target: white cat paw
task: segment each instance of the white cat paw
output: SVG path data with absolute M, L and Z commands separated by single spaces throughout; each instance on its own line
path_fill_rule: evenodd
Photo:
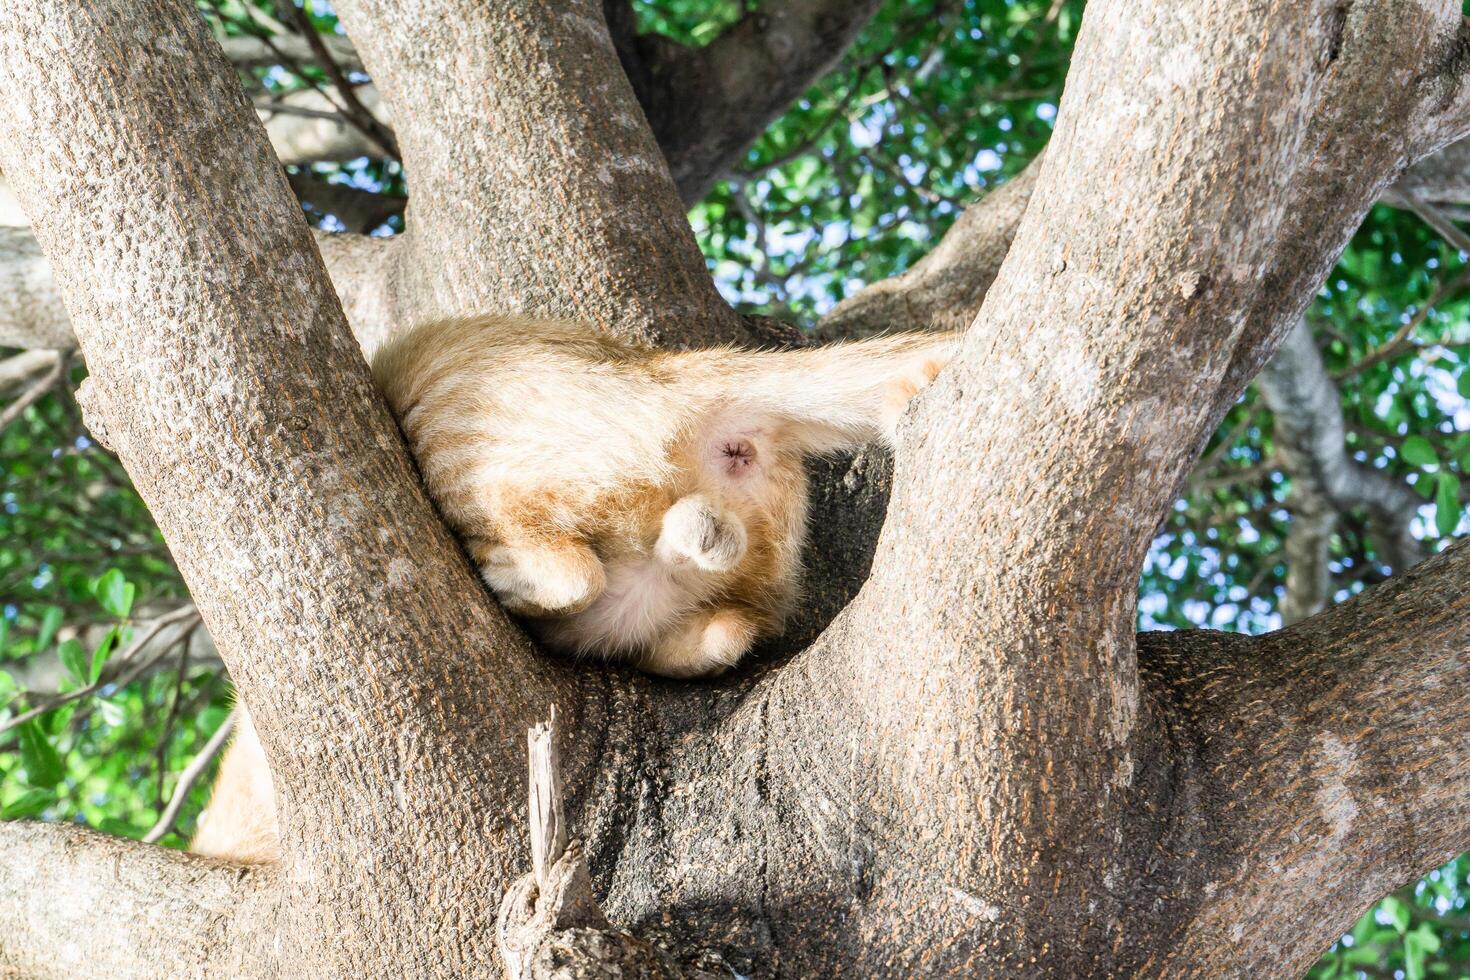
M 691 563 L 703 571 L 719 573 L 733 569 L 744 556 L 747 544 L 746 530 L 740 519 L 729 511 L 721 511 L 703 495 L 696 494 L 680 498 L 663 516 L 661 533 L 654 550 L 659 559 L 673 565 Z
M 601 562 L 589 548 L 578 543 L 561 546 L 520 546 L 500 545 L 491 549 L 481 567 L 482 578 L 497 597 L 513 613 L 530 616 L 568 615 L 586 608 L 606 587 L 606 576 Z

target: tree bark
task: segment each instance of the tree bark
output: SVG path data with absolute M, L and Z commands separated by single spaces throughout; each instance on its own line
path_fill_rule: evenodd
M 0 160 L 27 203 L 95 380 L 90 402 L 154 514 L 256 722 L 277 783 L 285 856 L 200 944 L 159 948 L 194 971 L 316 976 L 481 975 L 496 968 L 496 908 L 528 861 L 522 790 L 525 729 L 559 705 L 568 818 L 606 912 L 689 970 L 710 962 L 749 976 L 1264 976 L 1298 972 L 1374 897 L 1470 844 L 1470 742 L 1441 737 L 1470 723 L 1464 675 L 1470 638 L 1470 548 L 1463 544 L 1324 615 L 1264 639 L 1201 632 L 1133 638 L 1137 577 L 1151 535 L 1219 414 L 1315 291 L 1346 226 L 1409 159 L 1463 133 L 1456 3 L 1275 3 L 1096 0 L 1089 6 L 1055 134 L 1014 242 L 955 361 L 905 421 L 888 518 L 862 592 L 814 641 L 712 684 L 672 683 L 542 658 L 490 602 L 424 498 L 261 127 L 187 0 L 106 0 L 83 8 L 20 0 L 0 10 Z M 339 7 L 391 109 L 415 192 L 411 229 L 365 304 L 384 321 L 493 306 L 574 313 L 627 336 L 689 344 L 739 332 L 710 287 L 596 8 L 341 0 Z M 227 885 L 210 862 L 143 851 L 148 886 L 129 889 L 99 924 L 91 970 L 135 976 L 156 894 L 179 894 L 188 923 Z M 26 877 L 27 902 L 0 900 L 0 959 L 62 974 L 69 920 L 55 880 Z M 76 844 L 87 868 L 119 848 L 68 831 L 4 825 L 0 841 L 25 854 Z M 1374 130 L 1361 118 L 1330 146 L 1322 134 L 1357 105 Z M 862 461 L 846 475 L 866 493 L 883 464 Z
M 705 344 L 738 339 L 744 334 L 739 319 L 718 294 L 707 272 L 662 156 L 620 67 L 598 2 L 583 0 L 564 5 L 557 17 L 529 16 L 516 3 L 454 0 L 422 4 L 353 0 L 337 7 L 395 122 L 412 194 L 404 240 L 389 288 L 395 304 L 422 319 L 495 310 L 578 319 L 627 338 L 657 343 Z M 557 262 L 546 262 L 545 245 L 556 242 Z
M 11 3 L 0 16 L 3 166 L 31 214 L 91 370 L 91 404 L 163 533 L 261 735 L 277 782 L 286 860 L 276 894 L 282 912 L 251 955 L 267 959 L 270 973 L 322 976 L 390 975 L 406 968 L 468 976 L 494 959 L 494 910 L 521 861 L 520 737 L 550 702 L 558 667 L 538 657 L 488 598 L 421 491 L 394 424 L 379 399 L 276 158 L 217 46 L 187 0 L 117 0 L 78 7 Z M 152 910 L 140 905 L 136 916 L 110 915 L 95 928 L 123 935 Z M 415 905 L 444 910 L 426 950 Z M 565 681 L 560 703 L 571 718 L 580 715 L 575 689 Z M 197 863 L 178 858 L 175 876 L 194 874 Z M 227 962 L 241 952 L 231 944 L 214 951 Z M 66 138 L 53 139 L 60 118 L 68 119 Z

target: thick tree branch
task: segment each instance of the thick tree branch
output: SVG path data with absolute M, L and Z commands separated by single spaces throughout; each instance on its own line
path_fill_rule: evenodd
M 1360 509 L 1366 510 L 1370 528 L 1383 552 L 1382 559 L 1398 573 L 1426 557 L 1427 549 L 1410 531 L 1422 501 L 1411 488 L 1388 474 L 1353 461 L 1345 446 L 1346 428 L 1341 409 L 1341 394 L 1327 371 L 1306 321 L 1301 320 L 1259 376 L 1260 391 L 1274 418 L 1276 449 L 1281 465 L 1291 477 L 1292 527 L 1287 541 L 1288 561 L 1287 597 L 1280 611 L 1289 624 L 1323 609 L 1330 598 L 1330 576 L 1327 566 L 1329 540 L 1339 514 Z
M 988 937 L 1005 947 L 1027 929 L 1029 941 L 1066 942 L 1068 933 L 1110 913 L 1105 893 L 1088 919 L 1027 912 L 1066 907 L 1061 894 L 1097 893 L 1097 874 L 1122 873 L 1124 846 L 1113 837 L 1138 747 L 1139 684 L 1132 645 L 1137 576 L 1159 515 L 1172 499 L 1214 420 L 1194 392 L 1218 383 L 1264 267 L 1303 151 L 1302 137 L 1322 89 L 1324 67 L 1301 52 L 1329 49 L 1333 3 L 1262 7 L 1240 4 L 1180 5 L 1104 1 L 1089 6 L 1052 142 L 1014 244 L 957 359 L 924 397 L 904 435 L 887 524 L 865 590 L 805 656 L 821 670 L 781 672 L 770 686 L 775 725 L 797 729 L 808 770 L 830 763 L 852 771 L 851 797 L 918 825 L 948 827 L 942 839 L 989 840 L 987 851 L 965 855 L 955 873 L 968 893 L 1007 903 L 1008 914 Z M 932 865 L 956 860 L 918 842 L 905 860 Z M 1148 82 L 1164 61 L 1178 69 Z
M 494 956 L 494 901 L 519 870 L 519 853 L 463 844 L 486 837 L 520 840 L 520 736 L 554 699 L 576 718 L 581 698 L 556 667 L 537 657 L 489 599 L 426 499 L 392 420 L 381 403 L 275 155 L 230 69 L 188 0 L 113 0 L 80 6 L 25 0 L 0 9 L 0 161 L 31 215 L 91 369 L 86 410 L 98 416 L 160 528 L 258 729 L 279 789 L 288 894 L 272 972 L 322 976 L 384 975 L 416 962 L 425 972 L 467 976 Z M 383 933 L 395 895 L 443 910 L 431 952 L 407 926 L 396 940 Z M 136 37 L 154 39 L 140 57 Z M 585 764 L 576 745 L 568 767 Z
M 605 0 L 604 5 L 618 55 L 668 162 L 685 205 L 699 201 L 772 121 L 779 117 L 802 92 L 833 67 L 879 6 L 878 0 L 781 0 L 761 4 L 703 48 L 691 48 L 663 38 L 636 34 L 628 0 Z
M 1294 628 L 1253 639 L 1211 633 L 1152 635 L 1142 641 L 1141 658 L 1164 696 L 1160 713 L 1171 727 L 1181 791 L 1199 800 L 1230 800 L 1228 807 L 1202 806 L 1178 832 L 1202 857 L 1196 894 L 1203 899 L 1180 940 L 1153 972 L 1167 975 L 1186 963 L 1200 975 L 1298 975 L 1377 898 L 1465 850 L 1470 839 L 1470 690 L 1463 682 L 1470 665 L 1470 544 L 1462 542 L 1408 571 Z
M 1470 123 L 1443 100 L 1447 73 L 1463 67 L 1451 55 L 1462 48 L 1464 21 L 1459 5 L 1446 0 L 1409 6 L 1380 1 L 1338 6 L 1336 34 L 1324 95 L 1307 134 L 1308 159 L 1298 172 L 1266 277 L 1250 310 L 1229 370 L 1215 395 L 1215 414 L 1221 416 L 1271 357 L 1297 321 L 1371 206 L 1407 167 L 1464 135 Z
M 76 338 L 56 288 L 51 269 L 30 228 L 0 227 L 0 346 L 48 350 L 70 350 L 76 346 Z M 386 293 L 387 275 L 397 241 L 317 232 L 315 236 L 320 254 L 331 275 L 334 286 L 365 351 L 371 352 L 387 336 L 397 315 Z
M 249 947 L 249 934 L 267 932 L 271 917 L 268 890 L 273 875 L 261 870 L 244 871 L 165 849 L 103 835 L 77 826 L 0 822 L 0 975 L 33 978 L 64 978 L 93 975 L 144 980 L 163 976 L 237 975 L 254 971 L 238 953 Z
M 380 0 L 350 0 L 337 7 L 393 117 L 412 193 L 404 245 L 393 282 L 395 298 L 423 317 L 501 310 L 581 319 L 623 336 L 668 343 L 705 343 L 740 338 L 742 325 L 713 286 L 662 156 L 619 66 L 599 4 L 592 0 L 535 9 L 501 0 L 435 0 L 414 5 Z

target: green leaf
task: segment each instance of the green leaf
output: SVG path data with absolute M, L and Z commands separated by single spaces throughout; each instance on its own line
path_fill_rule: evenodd
M 0 820 L 9 820 L 31 818 L 40 815 L 46 808 L 56 801 L 56 794 L 50 790 L 29 789 L 10 803 L 0 808 Z
M 1388 896 L 1381 902 L 1381 908 L 1392 920 L 1399 934 L 1406 933 L 1410 924 L 1410 913 L 1405 903 L 1393 896 Z
M 119 627 L 113 626 L 107 632 L 95 648 L 89 661 L 88 684 L 96 684 L 100 678 L 105 665 L 119 645 Z
M 106 817 L 97 823 L 97 829 L 114 836 L 136 838 L 146 833 L 149 828 L 141 828 L 124 819 L 110 817 Z
M 1419 928 L 1404 937 L 1405 963 L 1405 973 L 1408 980 L 1424 980 L 1427 956 L 1439 950 L 1441 943 L 1437 934 L 1426 924 L 1422 924 Z
M 0 670 L 0 709 L 2 709 L 8 702 L 14 698 L 18 690 L 18 686 L 12 675 L 6 671 Z
M 4 654 L 9 642 L 10 622 L 2 616 L 0 616 L 0 655 Z
M 63 613 L 60 607 L 52 606 L 46 609 L 42 616 L 35 644 L 35 652 L 39 652 L 48 648 L 61 624 Z
M 69 676 L 76 681 L 79 686 L 86 686 L 89 682 L 88 658 L 80 642 L 74 638 L 63 641 L 58 648 L 58 655 Z
M 136 587 L 125 579 L 121 571 L 117 569 L 111 569 L 99 578 L 94 586 L 94 594 L 107 612 L 119 618 L 125 618 L 130 613 L 136 593 Z
M 1404 461 L 1410 465 L 1422 467 L 1438 464 L 1439 459 L 1431 443 L 1426 439 L 1420 436 L 1411 436 L 1402 443 L 1400 454 Z
M 64 779 L 65 769 L 59 754 L 36 722 L 32 721 L 20 727 L 19 736 L 22 762 L 26 770 L 27 783 L 39 788 L 53 788 Z
M 128 719 L 128 710 L 121 705 L 110 700 L 100 698 L 95 702 L 96 710 L 106 725 L 115 728 L 124 725 Z
M 1453 473 L 1442 472 L 1438 475 L 1436 501 L 1436 528 L 1441 537 L 1451 537 L 1459 523 L 1460 517 L 1460 506 L 1459 501 L 1460 481 Z
M 1466 399 L 1470 399 L 1470 369 L 1462 370 L 1457 380 L 1457 389 L 1460 396 Z

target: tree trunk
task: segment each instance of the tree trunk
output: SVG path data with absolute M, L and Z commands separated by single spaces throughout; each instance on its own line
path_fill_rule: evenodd
M 825 500 L 813 617 L 749 669 L 714 683 L 675 683 L 543 657 L 490 601 L 426 499 L 342 312 L 362 335 L 442 313 L 508 309 L 578 316 L 628 337 L 673 344 L 738 339 L 745 328 L 715 293 L 597 5 L 338 0 L 337 6 L 391 113 L 414 195 L 403 239 L 372 255 L 371 288 L 339 298 L 254 111 L 189 0 L 13 1 L 0 12 L 0 162 L 25 204 L 92 374 L 86 403 L 152 510 L 260 733 L 277 785 L 284 858 L 253 872 L 60 828 L 0 825 L 0 900 L 0 964 L 32 975 L 479 976 L 501 969 L 495 931 L 502 896 L 530 863 L 524 806 L 525 730 L 558 706 L 567 814 L 605 913 L 685 966 L 757 976 L 1289 976 L 1299 972 L 1375 897 L 1470 845 L 1470 740 L 1441 736 L 1470 726 L 1470 547 L 1459 545 L 1346 604 L 1271 637 L 1132 633 L 1138 575 L 1151 536 L 1220 415 L 1281 343 L 1364 212 L 1401 170 L 1470 128 L 1457 3 L 1093 0 L 1053 136 L 1026 206 L 993 209 L 1020 221 L 998 274 L 963 244 L 1011 239 L 970 221 L 949 254 L 869 303 L 912 289 L 933 323 L 984 296 L 958 357 L 905 421 L 882 537 L 865 547 L 886 492 L 885 460 L 860 456 Z

